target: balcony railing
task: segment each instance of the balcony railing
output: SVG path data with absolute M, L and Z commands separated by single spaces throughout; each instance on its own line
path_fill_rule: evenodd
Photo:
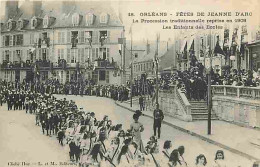
M 218 96 L 225 96 L 241 98 L 254 99 L 260 99 L 260 87 L 244 87 L 240 86 L 222 85 L 213 85 L 212 87 L 213 91 L 213 95 Z
M 104 68 L 115 68 L 117 66 L 116 62 L 111 62 L 107 60 L 106 60 L 99 59 L 95 61 L 95 67 Z

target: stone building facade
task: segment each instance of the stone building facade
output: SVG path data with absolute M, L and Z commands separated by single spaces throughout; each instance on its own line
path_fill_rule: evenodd
M 18 8 L 18 2 L 12 2 L 6 1 L 5 18 L 1 23 L 1 40 L 0 55 L 1 73 L 0 78 L 9 81 L 13 81 L 17 80 L 21 81 L 25 80 L 29 81 L 38 80 L 43 81 L 49 78 L 56 78 L 62 83 L 73 81 L 82 81 L 91 79 L 98 84 L 108 84 L 121 83 L 122 67 L 123 65 L 121 48 L 119 42 L 124 35 L 124 27 L 121 21 L 113 9 L 107 4 L 103 2 L 89 2 L 55 1 L 51 2 L 43 1 L 26 1 Z

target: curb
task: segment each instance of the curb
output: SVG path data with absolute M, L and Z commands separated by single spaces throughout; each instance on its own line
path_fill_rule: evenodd
M 243 152 L 240 151 L 236 149 L 230 147 L 208 138 L 196 133 L 173 124 L 166 121 L 163 121 L 163 123 L 176 129 L 186 133 L 192 136 L 194 136 L 202 140 L 214 145 L 218 146 L 231 152 L 237 154 L 246 158 L 250 160 L 255 160 L 259 161 L 260 159 Z M 118 106 L 128 110 L 132 112 L 135 112 L 135 110 L 129 108 L 122 105 L 115 101 L 115 104 Z M 144 113 L 144 116 L 151 118 L 153 118 L 153 117 Z

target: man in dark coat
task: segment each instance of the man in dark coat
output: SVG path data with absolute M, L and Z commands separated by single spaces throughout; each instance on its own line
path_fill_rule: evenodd
M 155 109 L 153 114 L 154 120 L 153 128 L 154 132 L 154 136 L 156 136 L 156 132 L 158 128 L 158 138 L 160 138 L 161 130 L 161 124 L 164 118 L 164 114 L 163 114 L 162 110 L 159 109 L 159 105 L 158 102 L 156 105 L 156 109 Z
M 139 99 L 140 111 L 144 111 L 144 107 L 145 109 L 144 104 L 144 99 L 142 95 L 139 97 Z

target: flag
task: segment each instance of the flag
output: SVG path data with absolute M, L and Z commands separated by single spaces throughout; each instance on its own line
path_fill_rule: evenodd
M 217 42 L 215 47 L 214 50 L 214 54 L 220 54 L 225 56 L 225 54 L 223 50 L 220 46 L 219 41 L 219 35 L 217 38 Z
M 229 36 L 228 45 L 230 49 L 231 47 L 233 34 L 233 24 L 230 24 L 229 29 Z
M 240 51 L 241 43 L 241 37 L 242 29 L 242 25 L 239 25 L 237 32 L 237 39 L 236 43 L 238 47 L 237 46 L 238 51 Z
M 185 45 L 183 52 L 184 51 L 183 55 L 183 59 L 187 59 L 187 41 Z

